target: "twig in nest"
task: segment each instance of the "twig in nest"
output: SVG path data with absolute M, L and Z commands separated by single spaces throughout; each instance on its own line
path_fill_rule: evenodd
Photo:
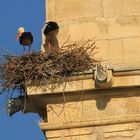
M 68 45 L 64 46 L 58 50 L 54 50 L 47 53 L 33 53 L 29 55 L 23 56 L 3 56 L 4 58 L 0 65 L 1 74 L 0 78 L 2 81 L 1 85 L 2 89 L 7 89 L 16 88 L 18 89 L 23 87 L 27 84 L 26 83 L 34 81 L 35 82 L 39 84 L 37 85 L 42 85 L 42 83 L 48 87 L 49 85 L 53 83 L 57 83 L 59 85 L 63 83 L 65 78 L 65 77 L 69 77 L 74 74 L 74 73 L 87 71 L 91 69 L 94 69 L 96 64 L 100 62 L 94 58 L 94 54 L 95 54 L 94 50 L 96 49 L 95 42 L 93 41 L 87 40 L 89 41 L 81 41 L 72 45 Z M 24 91 L 23 89 L 20 90 Z

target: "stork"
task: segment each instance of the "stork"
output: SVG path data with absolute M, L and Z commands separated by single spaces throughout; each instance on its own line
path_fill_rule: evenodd
M 30 49 L 33 42 L 33 36 L 31 32 L 25 32 L 25 29 L 22 27 L 21 26 L 18 30 L 18 35 L 17 33 L 16 40 L 20 39 L 19 40 L 19 43 L 23 46 L 24 50 L 24 54 L 25 56 L 26 52 L 25 46 L 28 46 L 29 47 L 28 52 L 29 53 L 30 53 Z
M 48 21 L 50 22 L 47 22 L 44 26 L 43 32 L 45 36 L 45 42 L 44 46 L 43 44 L 44 48 L 45 51 L 58 49 L 59 47 L 58 38 L 57 40 L 57 35 L 59 31 L 59 26 L 56 22 L 52 21 Z

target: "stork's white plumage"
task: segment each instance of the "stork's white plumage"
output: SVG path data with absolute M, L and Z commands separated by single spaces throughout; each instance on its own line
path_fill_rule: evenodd
M 26 31 L 25 30 L 23 27 L 20 27 L 17 31 L 18 33 L 16 37 L 16 40 L 18 40 L 22 33 Z
M 22 27 L 21 26 L 18 30 L 19 33 L 21 33 L 25 32 L 25 29 Z
M 24 54 L 26 54 L 25 46 L 28 46 L 29 48 L 28 54 L 29 52 L 30 54 L 30 49 L 33 42 L 33 36 L 31 32 L 25 32 L 25 29 L 22 27 L 21 26 L 18 30 L 18 35 L 17 33 L 16 40 L 20 39 L 19 40 L 19 43 L 23 46 L 24 50 Z

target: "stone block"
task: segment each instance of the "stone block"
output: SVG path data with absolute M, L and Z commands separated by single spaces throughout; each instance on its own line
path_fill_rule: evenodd
M 114 139 L 119 138 L 117 139 L 121 138 L 123 140 L 128 140 L 126 139 L 130 140 L 129 139 L 135 140 L 134 135 L 135 137 L 136 131 L 136 124 L 134 123 L 128 123 L 124 124 L 120 124 L 107 126 L 102 127 L 104 128 L 104 138 L 112 140 L 116 140 Z
M 96 43 L 96 45 L 98 49 L 97 50 L 97 54 L 95 56 L 96 59 L 101 60 L 101 63 L 104 64 L 108 64 L 110 62 L 109 53 L 109 45 L 107 40 L 99 40 L 95 41 Z
M 70 40 L 71 38 L 71 41 L 78 41 L 82 39 L 94 39 L 92 38 L 96 37 L 96 39 L 106 38 L 107 34 L 107 21 L 105 19 L 101 18 L 99 19 L 91 19 L 93 20 L 88 19 L 88 21 L 78 21 L 74 23 L 69 25 L 69 35 L 71 36 Z
M 55 20 L 55 12 L 56 14 L 55 7 L 55 0 L 46 0 L 46 20 Z
M 140 106 L 139 101 L 140 98 L 138 97 L 117 98 L 112 98 L 110 101 L 109 99 L 104 97 L 105 98 L 96 98 L 95 100 L 78 102 L 74 102 L 62 104 L 52 105 L 48 105 L 48 120 L 49 124 L 61 124 L 81 122 L 85 122 L 94 121 L 96 125 L 97 123 L 102 124 L 106 122 L 112 122 L 113 120 L 113 124 L 115 119 L 116 119 L 116 122 L 120 123 L 120 121 L 123 121 L 123 118 L 127 118 L 129 121 L 129 116 L 131 120 L 135 115 L 138 116 L 140 115 L 140 111 L 139 110 Z
M 108 42 L 109 46 L 109 54 L 108 52 L 110 63 L 112 64 L 116 64 L 123 63 L 123 57 L 125 56 L 122 56 L 126 54 L 123 54 L 123 40 L 119 39 L 121 40 L 111 40 Z
M 122 21 L 122 22 L 117 19 L 113 18 L 115 19 L 112 19 L 108 20 L 108 37 L 111 39 L 116 39 L 127 38 L 136 37 L 140 36 L 140 27 L 138 23 L 138 25 L 130 23 L 124 23 L 124 21 Z M 122 20 L 124 19 L 123 17 Z
M 66 44 L 65 45 L 70 43 L 70 40 L 68 39 L 70 36 L 69 32 L 69 28 L 70 24 L 69 23 L 60 21 L 60 23 L 58 20 L 59 27 L 60 27 L 58 35 L 59 46 L 61 47 L 65 42 Z
M 118 1 L 110 0 L 103 0 L 103 6 L 104 16 L 107 17 L 111 18 L 113 17 L 117 17 L 121 15 L 139 15 L 140 13 L 140 1 L 138 0 L 116 0 Z
M 46 132 L 46 134 L 48 138 L 48 139 L 59 138 L 61 140 L 66 140 L 70 139 L 71 140 L 70 138 L 74 139 L 75 140 L 79 140 L 79 138 L 84 140 L 85 137 L 82 136 L 85 135 L 89 137 L 90 137 L 90 136 L 93 132 L 93 128 L 88 127 L 86 128 L 78 128 L 70 129 L 58 130 L 60 131 L 56 130 Z
M 140 62 L 140 37 L 137 38 L 134 38 L 124 39 L 123 44 L 124 60 L 124 63 L 136 63 Z
M 60 20 L 65 19 L 66 20 L 74 19 L 72 20 L 86 17 L 101 17 L 102 15 L 102 0 L 75 0 L 77 1 L 73 0 L 63 0 L 63 2 L 59 0 L 55 0 L 55 18 L 58 19 L 62 19 Z M 50 12 L 50 15 L 52 11 L 49 11 L 48 15 Z
M 118 1 L 110 0 L 103 0 L 103 6 L 104 16 L 107 17 L 112 17 L 110 18 L 114 17 L 113 18 L 118 16 L 122 14 L 123 12 L 122 3 L 123 5 L 123 0 L 116 0 Z
M 126 26 L 133 26 L 131 27 L 135 26 L 135 28 L 139 27 L 140 23 L 140 17 L 136 15 L 126 16 L 127 15 L 122 15 L 117 17 L 115 22 L 118 24 L 119 24 L 124 27 L 124 26 L 128 25 Z
M 138 0 L 123 0 L 123 15 L 140 15 L 140 1 Z

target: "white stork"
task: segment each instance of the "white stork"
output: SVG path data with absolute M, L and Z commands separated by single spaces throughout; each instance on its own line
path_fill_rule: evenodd
M 21 26 L 18 30 L 18 35 L 17 33 L 16 40 L 20 39 L 19 40 L 19 43 L 23 46 L 24 50 L 24 54 L 26 54 L 26 51 L 25 46 L 28 46 L 29 47 L 28 52 L 29 53 L 30 53 L 30 49 L 33 42 L 33 36 L 31 32 L 25 32 L 25 29 L 22 27 Z

